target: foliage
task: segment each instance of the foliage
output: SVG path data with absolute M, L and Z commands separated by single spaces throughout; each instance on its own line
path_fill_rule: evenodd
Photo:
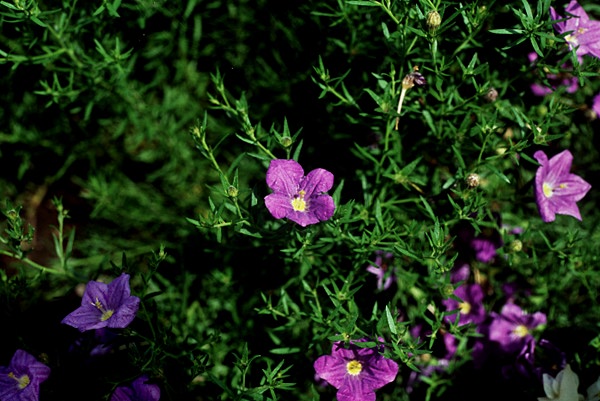
M 598 59 L 588 56 L 579 59 L 553 27 L 549 12 L 551 5 L 563 14 L 563 5 L 548 1 L 348 0 L 302 2 L 194 0 L 186 2 L 110 0 L 101 2 L 0 0 L 0 193 L 3 215 L 0 255 L 0 310 L 5 336 L 0 365 L 6 366 L 15 349 L 25 349 L 52 368 L 51 378 L 40 387 L 43 400 L 108 399 L 115 388 L 145 373 L 161 386 L 161 400 L 333 400 L 336 392 L 315 380 L 312 362 L 330 351 L 332 342 L 369 338 L 368 346 L 385 343 L 385 355 L 401 365 L 397 380 L 376 392 L 379 400 L 479 399 L 472 382 L 495 389 L 488 399 L 532 399 L 543 395 L 541 372 L 556 374 L 553 356 L 557 348 L 585 384 L 599 376 L 598 288 L 600 283 L 595 245 L 599 240 L 597 117 L 591 106 L 600 88 Z M 532 332 L 537 342 L 534 371 L 525 376 L 504 375 L 505 359 L 481 371 L 474 366 L 473 348 L 481 335 L 475 324 L 461 325 L 443 305 L 459 284 L 451 276 L 461 264 L 470 267 L 470 279 L 485 288 L 485 310 L 498 314 L 507 299 L 530 313 L 544 311 L 548 323 Z M 264 205 L 266 171 L 272 159 L 295 159 L 308 171 L 321 167 L 334 173 L 335 214 L 330 220 L 303 228 L 290 221 L 273 219 Z M 81 333 L 59 322 L 80 304 L 81 286 L 91 280 L 111 280 L 124 271 L 132 275 L 132 292 L 143 300 L 135 322 L 110 340 L 109 353 L 94 354 L 103 343 L 98 333 Z M 542 149 L 550 156 L 568 148 L 574 156 L 573 171 L 593 186 L 579 205 L 583 221 L 560 215 L 554 223 L 542 223 L 534 200 L 535 151 Z M 375 279 L 367 270 L 380 250 L 392 253 L 395 284 L 388 290 L 377 290 Z M 479 260 L 466 237 L 501 237 L 492 260 Z M 532 94 L 531 84 L 552 85 L 556 76 L 578 78 L 579 89 L 572 93 L 560 85 L 545 97 Z M 417 69 L 427 84 L 406 89 L 401 111 L 397 113 L 404 77 Z M 444 356 L 444 337 L 450 333 L 457 341 L 455 357 Z M 600 19 L 600 7 L 582 1 L 591 19 Z

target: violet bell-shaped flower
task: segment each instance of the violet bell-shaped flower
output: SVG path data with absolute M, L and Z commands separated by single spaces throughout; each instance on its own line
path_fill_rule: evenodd
M 534 156 L 541 166 L 537 169 L 535 180 L 535 195 L 536 201 L 541 217 L 544 222 L 551 222 L 555 220 L 555 215 L 558 214 L 570 215 L 580 220 L 582 219 L 576 202 L 582 199 L 592 186 L 580 177 L 570 173 L 573 157 L 569 150 L 565 150 L 548 160 L 546 154 L 542 151 L 535 152 Z
M 5 401 L 37 401 L 39 398 L 40 384 L 48 378 L 51 370 L 48 366 L 36 360 L 35 357 L 23 350 L 17 349 L 10 362 L 8 367 L 0 366 L 0 400 Z
M 380 388 L 389 383 L 394 381 L 398 372 L 398 365 L 392 360 L 385 358 L 380 352 L 382 347 L 368 348 L 361 348 L 352 343 L 346 349 L 343 342 L 339 341 L 333 344 L 331 355 L 320 356 L 314 363 L 315 370 L 319 378 L 326 381 L 337 389 L 337 401 L 375 401 L 375 390 Z M 363 339 L 356 342 L 362 342 L 367 340 Z
M 106 327 L 113 328 L 125 328 L 133 321 L 139 308 L 140 298 L 130 295 L 129 278 L 128 274 L 123 273 L 109 284 L 95 281 L 91 281 L 87 284 L 80 307 L 65 317 L 61 322 L 79 329 L 82 333 L 84 331 Z
M 334 215 L 335 207 L 333 198 L 325 193 L 332 188 L 334 177 L 332 173 L 322 168 L 313 170 L 304 177 L 304 171 L 300 164 L 293 160 L 277 159 L 271 161 L 266 174 L 266 183 L 273 192 L 264 198 L 267 209 L 276 219 L 287 218 L 295 222 L 303 227 L 330 219 Z
M 567 20 L 555 23 L 554 27 L 559 34 L 568 33 L 564 38 L 568 44 L 571 50 L 575 50 L 578 57 L 589 55 L 600 58 L 600 22 L 591 20 L 585 11 L 576 0 L 572 0 L 565 9 Z M 559 20 L 564 18 L 558 14 L 553 7 L 550 7 L 550 15 L 553 20 Z

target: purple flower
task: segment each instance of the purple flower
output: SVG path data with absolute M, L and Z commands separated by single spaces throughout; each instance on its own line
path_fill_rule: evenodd
M 475 235 L 475 228 L 471 225 L 467 223 L 465 224 L 460 224 L 458 229 L 457 236 L 461 245 L 466 246 L 466 249 L 462 250 L 470 254 L 474 254 L 476 260 L 485 263 L 491 262 L 497 254 L 496 250 L 503 246 L 504 242 L 500 233 L 497 229 L 489 227 L 484 227 L 478 235 Z M 500 216 L 496 217 L 500 220 Z
M 593 98 L 592 109 L 595 113 L 596 114 L 596 118 L 600 117 L 600 93 Z
M 446 299 L 442 301 L 448 311 L 459 310 L 459 325 L 464 325 L 470 323 L 478 324 L 484 321 L 486 317 L 485 309 L 482 303 L 484 296 L 483 290 L 479 284 L 463 284 L 455 289 L 454 294 L 457 297 L 461 299 L 461 301 L 451 298 Z M 456 321 L 456 312 L 445 317 L 447 321 L 452 322 Z
M 0 400 L 5 401 L 37 401 L 39 397 L 39 390 L 40 384 L 48 378 L 50 374 L 50 368 L 44 364 L 36 360 L 35 357 L 23 350 L 18 349 L 14 354 L 8 367 L 0 367 Z
M 331 172 L 323 169 L 312 170 L 308 175 L 304 177 L 304 171 L 300 164 L 293 160 L 276 159 L 272 160 L 266 174 L 266 183 L 274 192 L 265 197 L 265 204 L 269 211 L 276 219 L 287 218 L 297 223 L 303 227 L 330 219 L 335 209 L 333 198 L 325 193 L 332 188 L 334 176 Z
M 337 396 L 337 401 L 374 401 L 376 397 L 374 391 L 395 380 L 398 370 L 398 365 L 392 360 L 383 357 L 380 353 L 381 347 L 369 348 L 360 348 L 353 343 L 349 344 L 349 348 L 345 348 L 343 342 L 334 342 L 331 355 L 325 355 L 318 358 L 314 363 L 315 371 L 319 377 L 338 389 Z M 368 341 L 365 338 L 356 342 Z
M 375 265 L 371 265 L 366 268 L 367 271 L 377 276 L 377 290 L 387 290 L 395 279 L 394 270 L 392 266 L 393 260 L 393 254 L 389 252 L 379 250 L 374 253 L 376 254 Z
M 569 173 L 573 158 L 572 154 L 567 149 L 548 160 L 546 154 L 542 151 L 538 151 L 533 155 L 541 165 L 536 172 L 535 183 L 535 193 L 536 201 L 541 217 L 544 222 L 551 222 L 555 220 L 555 214 L 560 214 L 569 215 L 581 220 L 581 216 L 578 208 L 576 202 L 582 199 L 592 186 L 579 176 Z
M 91 281 L 87 284 L 80 307 L 65 317 L 62 322 L 83 331 L 106 327 L 113 328 L 123 328 L 129 325 L 134 319 L 139 307 L 140 299 L 130 295 L 129 278 L 128 274 L 123 273 L 109 284 L 95 281 Z
M 118 386 L 111 397 L 110 401 L 158 401 L 160 398 L 160 389 L 158 385 L 146 383 L 150 380 L 147 375 L 143 375 L 132 382 L 130 386 Z
M 555 23 L 554 27 L 559 34 L 568 33 L 564 38 L 569 45 L 570 50 L 576 50 L 576 54 L 580 57 L 587 54 L 600 58 L 600 22 L 596 21 L 591 21 L 583 8 L 578 4 L 576 0 L 572 0 L 565 9 L 568 20 Z M 550 7 L 550 13 L 553 20 L 558 20 L 564 18 L 557 14 L 553 7 Z
M 500 314 L 492 314 L 493 319 L 489 326 L 489 340 L 498 344 L 501 350 L 507 353 L 521 354 L 528 345 L 528 342 L 534 340 L 531 334 L 531 330 L 546 322 L 546 315 L 540 311 L 533 314 L 528 314 L 515 304 L 509 303 L 504 305 Z
M 470 266 L 468 263 L 461 261 L 457 261 L 453 267 L 450 273 L 451 277 L 450 279 L 451 283 L 455 284 L 462 281 L 467 281 L 470 276 Z

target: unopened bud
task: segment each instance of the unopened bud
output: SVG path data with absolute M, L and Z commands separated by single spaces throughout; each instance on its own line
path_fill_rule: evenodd
M 281 145 L 285 148 L 287 148 L 291 146 L 293 142 L 291 137 L 287 136 L 283 136 L 285 137 L 281 137 L 280 142 Z
M 522 250 L 523 246 L 523 244 L 521 240 L 516 239 L 509 244 L 509 248 L 510 252 L 519 252 Z
M 475 173 L 470 173 L 466 178 L 466 182 L 468 187 L 471 188 L 475 188 L 479 186 L 480 184 L 480 177 L 479 175 Z
M 441 17 L 438 11 L 437 10 L 433 10 L 428 13 L 426 21 L 428 27 L 431 31 L 435 31 L 441 24 Z
M 237 188 L 235 186 L 231 185 L 227 188 L 227 194 L 228 196 L 233 198 L 237 197 L 239 192 Z
M 443 295 L 446 299 L 447 298 L 454 294 L 455 288 L 450 284 L 449 284 L 442 287 L 442 297 Z
M 16 220 L 19 216 L 16 210 L 12 209 L 6 212 L 6 216 L 11 220 L 13 221 Z

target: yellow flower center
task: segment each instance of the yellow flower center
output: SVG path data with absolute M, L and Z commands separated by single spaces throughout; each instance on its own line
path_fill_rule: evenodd
M 529 331 L 527 327 L 521 324 L 522 325 L 518 325 L 513 331 L 513 333 L 517 336 L 521 338 L 524 337 L 529 334 Z
M 347 373 L 353 376 L 357 376 L 362 370 L 362 365 L 359 361 L 353 360 L 349 362 L 346 364 Z
M 114 312 L 111 310 L 106 310 L 108 311 L 104 311 L 101 317 L 101 321 L 105 321 L 109 319 L 113 314 Z
M 307 204 L 304 198 L 306 192 L 302 190 L 298 192 L 298 196 L 293 199 L 291 203 L 294 210 L 297 211 L 304 212 L 306 209 Z
M 100 319 L 101 321 L 105 321 L 107 320 L 113 315 L 114 311 L 109 309 L 105 310 L 101 302 L 100 302 L 98 298 L 96 298 L 95 302 L 92 303 L 96 308 L 102 312 L 102 315 Z
M 11 372 L 7 375 L 12 378 L 18 382 L 18 388 L 21 390 L 25 388 L 30 384 L 30 380 L 29 376 L 25 374 L 18 378 L 15 376 L 13 372 Z
M 471 310 L 471 304 L 467 302 L 460 302 L 458 306 L 461 314 L 468 314 Z
M 544 195 L 548 198 L 551 198 L 553 194 L 553 188 L 547 183 L 543 183 L 543 191 Z
M 554 190 L 556 187 L 553 188 L 550 184 L 546 183 L 543 183 L 543 187 L 542 187 L 544 195 L 548 198 L 551 198 L 553 195 Z M 565 183 L 560 183 L 557 188 L 563 189 L 568 187 L 569 186 Z
M 580 27 L 574 32 L 566 36 L 565 37 L 566 42 L 571 44 L 574 48 L 575 47 L 579 45 L 578 39 L 578 36 L 584 33 L 589 29 L 581 27 Z

